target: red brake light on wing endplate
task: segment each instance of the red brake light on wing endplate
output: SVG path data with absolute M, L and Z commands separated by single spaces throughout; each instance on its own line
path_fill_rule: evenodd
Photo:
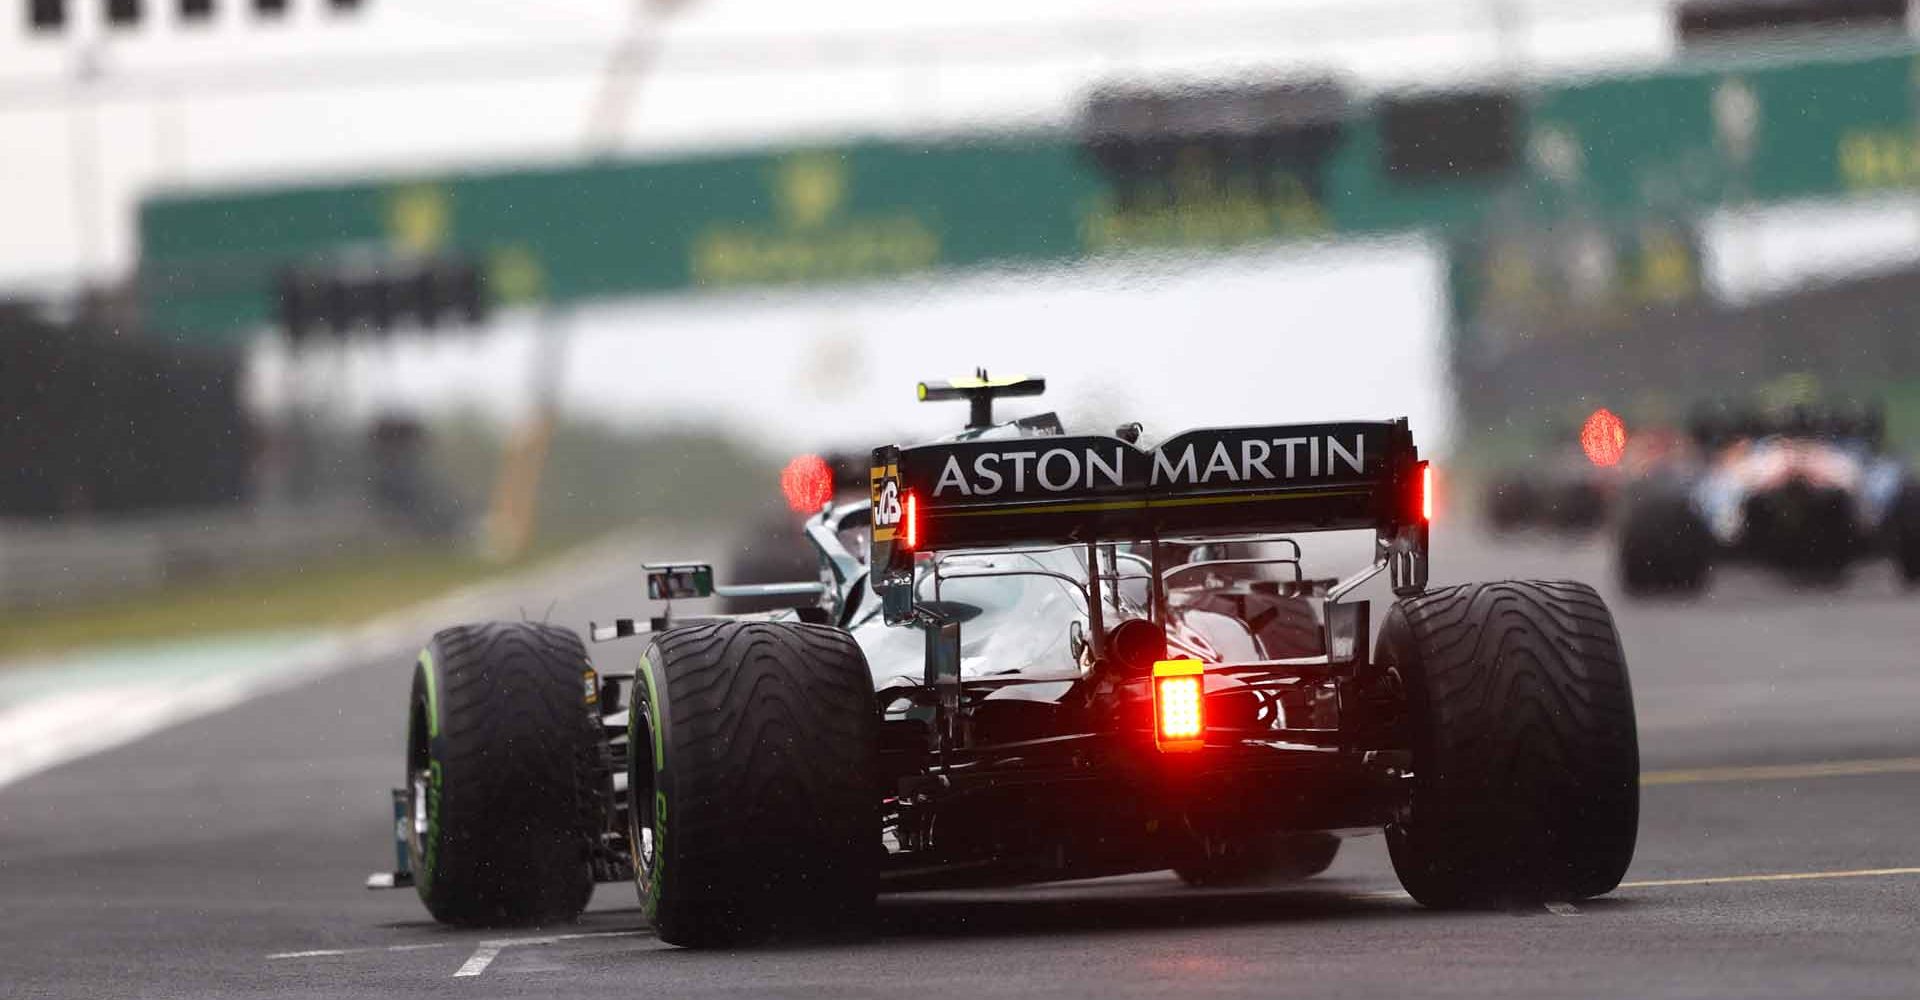
M 917 550 L 919 543 L 919 522 L 916 492 L 909 491 L 905 494 L 903 509 L 903 523 L 902 528 L 905 548 L 911 551 Z
M 1414 464 L 1411 475 L 1401 487 L 1404 491 L 1398 498 L 1399 519 L 1408 523 L 1423 525 L 1431 521 L 1433 513 L 1433 471 L 1429 462 L 1421 461 Z

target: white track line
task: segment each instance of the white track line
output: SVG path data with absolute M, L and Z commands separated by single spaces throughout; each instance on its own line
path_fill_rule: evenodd
M 576 940 L 623 937 L 644 936 L 650 934 L 650 930 L 640 929 L 618 931 L 584 932 L 525 938 L 504 939 L 494 942 L 506 946 L 541 946 Z
M 475 977 L 484 973 L 502 950 L 509 947 L 546 946 L 571 941 L 604 938 L 641 936 L 650 932 L 640 930 L 590 932 L 482 941 L 466 962 L 454 973 L 454 977 Z
M 426 950 L 450 947 L 452 942 L 425 943 L 334 949 L 320 949 L 274 953 L 266 956 L 267 960 L 278 960 L 344 956 L 382 952 L 394 953 Z
M 605 938 L 647 936 L 652 932 L 643 929 L 616 931 L 586 932 L 514 938 L 488 939 L 478 942 L 477 948 L 497 952 L 505 948 L 524 946 L 545 946 L 572 941 Z M 392 953 L 416 951 L 452 947 L 459 942 L 435 942 L 333 949 L 315 949 L 274 953 L 264 956 L 269 960 L 282 960 L 347 956 L 383 952 Z
M 487 942 L 480 945 L 463 965 L 454 973 L 454 977 L 473 977 L 481 975 L 498 955 L 502 946 L 499 942 Z

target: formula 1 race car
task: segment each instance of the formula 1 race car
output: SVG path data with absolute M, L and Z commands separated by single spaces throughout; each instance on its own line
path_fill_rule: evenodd
M 865 497 L 867 489 L 867 453 L 829 452 L 795 456 L 782 470 L 779 486 L 784 503 L 746 520 L 742 528 L 724 543 L 725 553 L 719 568 L 730 582 L 738 584 L 773 583 L 814 577 L 818 568 L 818 553 L 800 526 L 828 506 Z M 725 614 L 759 613 L 791 607 L 792 599 L 775 596 L 722 597 L 718 607 Z
M 631 640 L 638 655 L 592 664 L 574 632 L 541 623 L 496 623 L 443 630 L 419 657 L 409 708 L 407 786 L 393 792 L 399 868 L 372 883 L 413 886 L 436 919 L 468 926 L 570 920 L 584 908 L 595 882 L 631 878 L 659 938 L 693 947 L 864 926 L 880 890 L 1041 881 L 1170 868 L 1191 883 L 1217 885 L 1303 877 L 1327 868 L 1345 837 L 1383 831 L 1400 881 L 1425 906 L 1454 907 L 1589 897 L 1615 888 L 1632 857 L 1638 827 L 1638 745 L 1627 668 L 1610 612 L 1590 586 L 1568 582 L 1499 582 L 1428 588 L 1428 473 L 1403 420 L 1192 430 L 1145 448 L 1121 435 L 1066 436 L 1043 422 L 990 424 L 933 444 L 874 450 L 867 499 L 827 510 L 804 525 L 819 554 L 819 579 L 754 588 L 804 605 L 760 617 L 624 619 L 590 628 L 595 641 Z M 1291 531 L 1371 530 L 1374 561 L 1345 580 L 1305 579 Z M 648 596 L 667 601 L 729 594 L 704 563 L 649 566 Z M 1376 637 L 1359 586 L 1384 572 L 1395 595 Z M 980 378 L 960 393 L 989 407 L 1006 382 Z M 866 527 L 869 558 L 843 542 Z
M 1577 454 L 1560 454 L 1522 470 L 1508 470 L 1494 476 L 1487 487 L 1483 505 L 1489 527 L 1498 533 L 1530 529 L 1576 534 L 1598 530 L 1606 521 L 1622 476 L 1617 467 L 1598 467 Z
M 1920 583 L 1920 486 L 1909 469 L 1883 449 L 1883 423 L 1876 410 L 1847 406 L 1800 405 L 1776 414 L 1709 406 L 1695 415 L 1692 431 L 1697 450 L 1692 458 L 1671 463 L 1642 478 L 1622 524 L 1617 564 L 1624 589 L 1635 595 L 1694 593 L 1706 587 L 1713 565 L 1725 562 L 1749 562 L 1779 570 L 1797 582 L 1818 585 L 1838 584 L 1853 564 L 1875 556 L 1889 557 L 1908 585 Z
M 1489 527 L 1498 535 L 1531 528 L 1575 537 L 1601 529 L 1613 519 L 1622 497 L 1648 469 L 1665 466 L 1684 445 L 1683 435 L 1664 427 L 1640 428 L 1629 438 L 1624 420 L 1603 407 L 1592 412 L 1576 430 L 1556 427 L 1540 437 L 1535 455 L 1525 463 L 1496 472 L 1488 482 L 1482 507 Z
M 1524 464 L 1495 472 L 1488 481 L 1483 506 L 1489 527 L 1499 534 L 1535 528 L 1573 534 L 1599 529 L 1607 520 L 1624 474 L 1620 464 L 1628 441 L 1623 422 L 1608 410 L 1597 410 L 1576 433 L 1551 421 L 1543 429 L 1533 454 Z

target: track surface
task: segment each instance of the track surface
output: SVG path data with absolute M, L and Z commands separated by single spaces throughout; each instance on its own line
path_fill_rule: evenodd
M 410 649 L 0 789 L 0 996 L 98 996 L 697 995 L 1319 995 L 1890 996 L 1920 992 L 1920 596 L 1902 593 L 1875 567 L 1838 592 L 1794 592 L 1763 576 L 1722 577 L 1708 598 L 1686 605 L 1631 605 L 1616 595 L 1600 548 L 1536 541 L 1501 547 L 1458 537 L 1439 542 L 1437 581 L 1504 576 L 1574 577 L 1600 583 L 1616 610 L 1634 674 L 1646 774 L 1639 850 L 1626 887 L 1601 901 L 1525 912 L 1429 914 L 1398 893 L 1380 838 L 1351 841 L 1330 874 L 1297 888 L 1232 892 L 1189 891 L 1165 874 L 1010 890 L 888 897 L 875 938 L 727 953 L 679 952 L 650 939 L 628 886 L 604 886 L 579 926 L 499 936 L 436 927 L 410 892 L 367 893 L 360 879 L 391 860 L 387 788 L 399 778 Z M 623 609 L 622 590 L 564 596 L 553 620 L 573 625 Z

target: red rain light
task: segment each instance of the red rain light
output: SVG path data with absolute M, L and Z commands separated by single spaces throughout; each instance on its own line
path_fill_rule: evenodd
M 1431 522 L 1433 514 L 1433 471 L 1430 464 L 1422 463 L 1421 468 L 1422 479 L 1421 486 L 1421 517 L 1423 521 Z
M 815 513 L 832 500 L 834 489 L 832 470 L 819 455 L 805 454 L 796 457 L 787 464 L 781 474 L 781 489 L 790 508 L 796 512 L 809 515 Z
M 1617 465 L 1622 459 L 1627 441 L 1627 432 L 1623 419 L 1604 407 L 1594 411 L 1585 421 L 1580 432 L 1580 444 L 1588 460 L 1598 467 L 1611 467 Z
M 1188 752 L 1200 750 L 1204 745 L 1205 720 L 1204 667 L 1200 661 L 1191 659 L 1157 661 L 1152 671 L 1156 745 L 1162 752 Z
M 905 494 L 903 523 L 904 543 L 905 548 L 910 551 L 917 550 L 919 541 L 919 523 L 917 507 L 917 495 L 910 491 Z

